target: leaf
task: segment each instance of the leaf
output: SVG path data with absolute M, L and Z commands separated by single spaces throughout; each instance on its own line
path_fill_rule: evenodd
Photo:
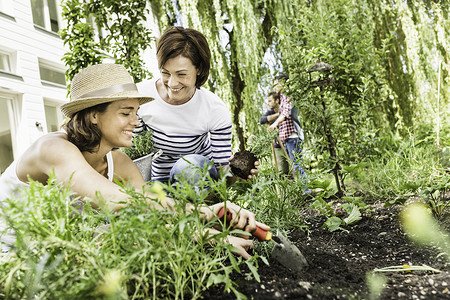
M 343 220 L 345 224 L 350 225 L 357 222 L 362 219 L 361 214 L 358 207 L 356 205 L 352 204 L 352 209 L 348 217 L 347 217 Z
M 342 224 L 342 220 L 339 218 L 335 216 L 328 218 L 326 222 L 325 221 L 324 226 L 326 226 L 330 232 L 336 231 L 336 230 L 340 229 L 344 231 L 348 231 L 339 226 Z
M 252 274 L 257 282 L 260 282 L 260 277 L 258 273 L 257 269 L 251 261 L 246 261 L 246 264 L 250 270 Z
M 213 285 L 216 285 L 220 283 L 225 283 L 227 278 L 225 275 L 221 274 L 216 274 L 214 273 L 210 275 L 207 282 L 207 287 L 209 287 Z

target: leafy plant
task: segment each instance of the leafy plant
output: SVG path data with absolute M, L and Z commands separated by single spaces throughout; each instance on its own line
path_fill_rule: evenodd
M 277 136 L 279 131 L 275 130 L 275 131 L 264 130 L 259 133 L 260 134 L 249 139 L 249 150 L 253 153 L 259 158 L 269 158 L 269 160 L 272 156 L 272 149 L 271 145 Z
M 442 180 L 445 169 L 435 155 L 436 147 L 430 142 L 416 142 L 415 136 L 411 135 L 409 139 L 404 139 L 397 137 L 387 137 L 380 140 L 380 149 L 385 149 L 379 154 L 373 156 L 366 160 L 364 168 L 357 168 L 353 171 L 357 179 L 352 182 L 355 188 L 363 192 L 366 198 L 377 199 L 386 199 L 386 205 L 400 204 L 413 195 L 421 194 L 427 198 L 426 189 L 435 186 L 435 189 L 439 189 L 438 184 Z
M 239 271 L 239 266 L 245 262 L 257 277 L 256 257 L 246 262 L 230 253 L 233 247 L 221 242 L 228 234 L 238 233 L 227 228 L 217 235 L 209 234 L 205 229 L 211 227 L 217 220 L 207 223 L 200 219 L 198 209 L 186 215 L 183 199 L 173 212 L 150 209 L 145 196 L 129 187 L 122 187 L 130 196 L 132 205 L 113 214 L 107 210 L 93 210 L 87 201 L 83 208 L 79 207 L 81 203 L 70 191 L 70 187 L 57 184 L 52 175 L 46 186 L 32 180 L 24 198 L 6 200 L 6 205 L 2 209 L 2 215 L 7 216 L 8 224 L 16 233 L 17 241 L 0 266 L 0 299 L 44 298 L 49 299 L 181 299 L 185 298 L 198 299 L 209 286 L 223 283 L 224 291 L 234 293 L 237 298 L 242 298 L 230 276 L 233 270 Z M 165 196 L 162 185 L 154 184 L 147 188 L 161 197 Z M 195 205 L 201 205 L 204 201 L 198 200 Z
M 419 195 L 424 199 L 427 200 L 434 214 L 438 219 L 442 218 L 448 208 L 450 208 L 450 201 L 445 201 L 445 195 L 450 189 L 450 177 L 444 177 L 442 181 L 438 184 L 432 186 L 423 190 Z
M 152 139 L 153 135 L 153 131 L 149 130 L 148 131 L 144 131 L 137 133 L 133 136 L 133 144 L 131 147 L 125 148 L 121 148 L 122 151 L 126 154 L 133 160 L 142 157 L 151 153 L 154 151 L 154 144 Z
M 83 68 L 89 65 L 98 63 L 108 56 L 112 56 L 117 64 L 123 64 L 137 83 L 151 75 L 144 65 L 142 54 L 151 44 L 154 39 L 151 35 L 151 30 L 145 25 L 149 11 L 146 2 L 137 0 L 123 1 L 116 0 L 110 1 L 101 1 L 91 0 L 87 1 L 77 0 L 64 0 L 62 4 L 62 17 L 68 24 L 66 29 L 61 30 L 61 37 L 69 49 L 63 59 L 67 67 L 66 78 L 68 82 Z M 106 34 L 96 41 L 92 23 L 94 23 L 98 30 Z

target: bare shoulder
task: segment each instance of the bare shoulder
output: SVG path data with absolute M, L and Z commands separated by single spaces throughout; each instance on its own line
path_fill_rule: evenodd
M 129 175 L 130 170 L 134 169 L 135 165 L 131 159 L 124 153 L 118 149 L 116 149 L 111 152 L 112 154 L 113 159 L 114 163 L 114 167 L 115 173 L 119 174 L 121 176 Z
M 132 164 L 132 160 L 129 157 L 129 156 L 125 154 L 125 153 L 118 149 L 113 149 L 115 150 L 111 151 L 113 158 L 115 163 L 119 163 L 124 162 L 122 163 L 127 163 L 131 162 Z
M 72 162 L 79 161 L 83 156 L 76 146 L 68 141 L 66 133 L 56 132 L 44 135 L 34 142 L 23 154 L 19 162 L 18 163 L 17 174 L 21 180 L 25 182 L 28 176 L 35 180 L 44 182 L 54 167 Z
M 36 141 L 34 146 L 35 156 L 38 158 L 46 160 L 51 160 L 60 158 L 69 157 L 72 155 L 81 155 L 81 153 L 77 147 L 73 143 L 69 142 L 65 133 L 61 132 L 53 132 L 55 133 L 50 133 L 42 137 Z

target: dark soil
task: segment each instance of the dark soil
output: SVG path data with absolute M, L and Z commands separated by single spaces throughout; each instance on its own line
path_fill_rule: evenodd
M 258 160 L 255 155 L 247 150 L 246 150 L 239 152 L 235 153 L 233 158 L 230 163 L 231 171 L 232 171 L 234 175 L 238 176 L 243 179 L 247 179 L 250 174 L 251 169 L 255 169 L 255 162 Z
M 309 269 L 301 273 L 292 272 L 270 258 L 270 267 L 261 262 L 259 266 L 260 282 L 245 279 L 249 271 L 243 270 L 242 274 L 233 274 L 233 280 L 238 283 L 237 290 L 251 299 L 370 299 L 365 275 L 377 268 L 408 265 L 421 266 L 425 265 L 440 270 L 440 274 L 427 271 L 395 272 L 383 273 L 387 277 L 387 282 L 379 299 L 450 299 L 450 262 L 434 247 L 419 247 L 413 244 L 401 229 L 398 216 L 402 205 L 385 207 L 381 204 L 373 204 L 370 211 L 364 212 L 362 220 L 348 228 L 349 232 L 338 231 L 332 232 L 321 228 L 325 220 L 323 216 L 310 210 L 300 211 L 300 216 L 311 229 L 308 237 L 303 231 L 297 230 L 291 233 L 289 238 L 301 251 L 309 262 Z M 220 285 L 206 292 L 205 299 L 236 299 L 234 295 L 225 293 Z M 450 233 L 450 215 L 448 212 L 439 222 Z

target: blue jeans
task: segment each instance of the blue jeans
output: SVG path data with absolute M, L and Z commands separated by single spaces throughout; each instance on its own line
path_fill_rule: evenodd
M 216 181 L 219 177 L 217 170 L 211 160 L 204 156 L 196 154 L 190 154 L 182 157 L 174 164 L 170 172 L 170 182 L 176 182 L 178 176 L 184 176 L 189 184 L 196 186 L 202 175 L 202 171 L 206 165 L 210 165 L 208 172 L 209 176 Z
M 285 142 L 285 149 L 290 160 L 291 160 L 293 167 L 294 171 L 296 172 L 298 177 L 302 180 L 306 180 L 307 176 L 306 172 L 304 170 L 301 166 L 302 162 L 302 153 L 301 155 L 302 147 L 302 140 L 298 138 L 288 138 Z

